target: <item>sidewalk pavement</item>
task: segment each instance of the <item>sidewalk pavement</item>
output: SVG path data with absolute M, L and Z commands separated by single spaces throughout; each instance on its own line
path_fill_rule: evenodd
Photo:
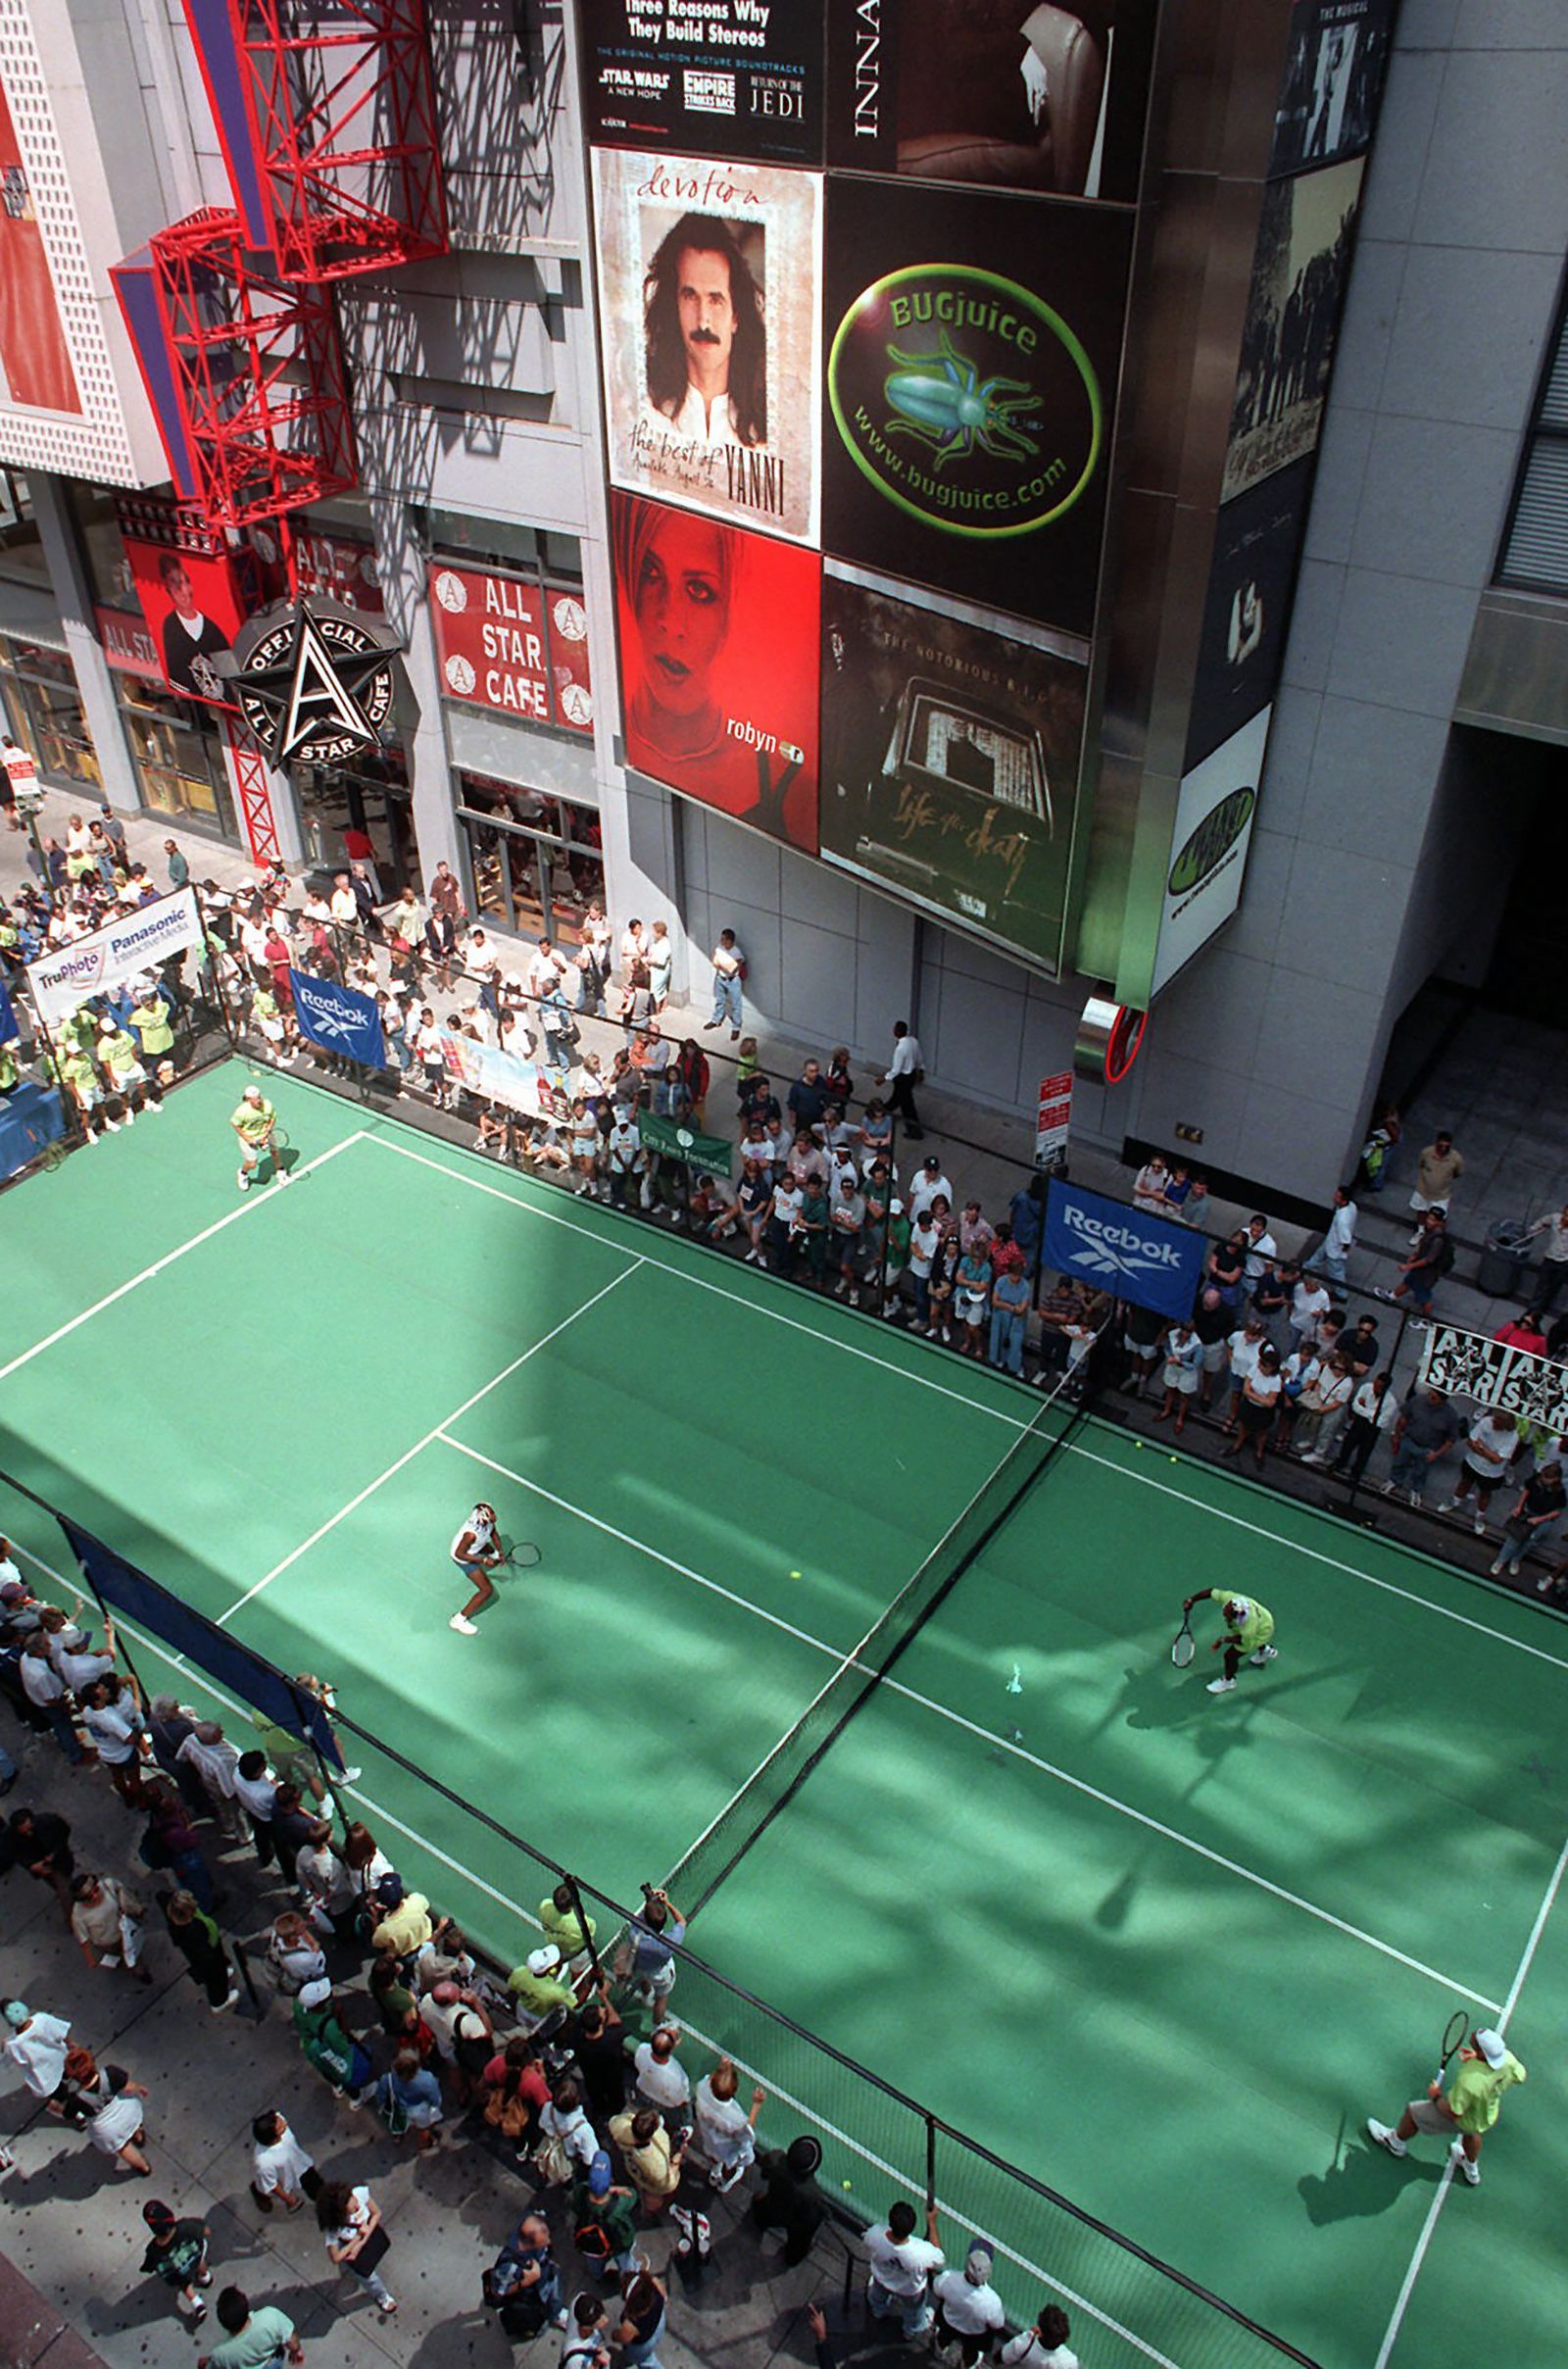
M 154 1900 L 172 1879 L 148 1875 L 134 1853 L 140 1825 L 92 1767 L 73 1775 L 51 1737 L 35 1737 L 0 1706 L 0 1737 L 22 1769 L 5 1810 L 24 1801 L 70 1819 L 78 1865 L 122 1875 L 147 1900 L 149 1987 L 84 1962 L 51 1891 L 19 1868 L 0 1878 L 5 1919 L 0 1991 L 71 2021 L 74 2038 L 147 2086 L 148 2180 L 128 2174 L 56 2118 L 0 2062 L 0 2138 L 17 2159 L 0 2184 L 7 2218 L 0 2266 L 0 2364 L 11 2369 L 88 2369 L 94 2356 L 114 2369 L 188 2368 L 222 2336 L 212 2314 L 194 2336 L 175 2311 L 172 2292 L 139 2269 L 147 2235 L 140 2209 L 153 2196 L 211 2227 L 212 2302 L 225 2284 L 285 2310 L 306 2342 L 307 2368 L 490 2369 L 555 2369 L 561 2339 L 554 2329 L 514 2346 L 481 2301 L 481 2275 L 534 2196 L 510 2147 L 498 2153 L 478 2117 L 449 2117 L 440 2149 L 421 2154 L 390 2137 L 372 2106 L 349 2110 L 306 2063 L 292 2030 L 289 2002 L 272 1996 L 259 1938 L 288 1897 L 243 1846 L 217 1859 L 223 1924 L 243 1948 L 265 2009 L 257 2022 L 248 2003 L 214 2017 L 168 1941 Z M 666 2369 L 789 2369 L 814 2355 L 804 2306 L 815 2298 L 828 2310 L 841 2361 L 874 2346 L 880 2369 L 908 2369 L 905 2348 L 864 2323 L 861 2277 L 847 2327 L 843 2312 L 847 2244 L 830 2230 L 805 2264 L 784 2270 L 774 2239 L 758 2240 L 741 2190 L 721 2200 L 702 2181 L 691 2198 L 712 2221 L 715 2254 L 695 2294 L 670 2270 L 669 2332 L 660 2348 Z M 393 2244 L 384 2274 L 402 2308 L 390 2319 L 329 2263 L 311 2209 L 263 2216 L 250 2193 L 250 2122 L 266 2107 L 278 2106 L 325 2175 L 371 2182 Z M 563 2201 L 544 2196 L 567 2295 L 600 2284 L 574 2257 Z M 648 2225 L 638 2243 L 663 2278 L 678 2235 L 666 2218 Z M 348 1992 L 351 2026 L 373 2022 L 363 1985 Z M 204 1823 L 203 1845 L 215 1859 L 218 1837 Z

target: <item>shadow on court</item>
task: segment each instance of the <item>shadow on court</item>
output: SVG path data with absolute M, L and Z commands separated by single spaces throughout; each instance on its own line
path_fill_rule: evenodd
M 1412 2182 L 1434 2189 L 1443 2175 L 1442 2158 L 1426 2159 L 1411 2155 L 1397 2162 L 1368 2140 L 1358 2126 L 1350 2138 L 1343 2162 L 1338 2159 L 1324 2175 L 1305 2175 L 1297 2185 L 1309 2220 L 1318 2227 L 1348 2219 L 1365 2218 L 1393 2209 Z

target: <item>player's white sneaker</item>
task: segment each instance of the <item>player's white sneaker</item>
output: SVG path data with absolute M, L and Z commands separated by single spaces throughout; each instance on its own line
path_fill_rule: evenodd
M 248 1173 L 242 1172 L 237 1177 L 238 1189 L 244 1192 L 250 1190 L 251 1179 Z
M 1481 2176 L 1479 2166 L 1467 2156 L 1460 2143 L 1456 2142 L 1450 2147 L 1449 2155 L 1455 2174 L 1472 2186 L 1480 2185 Z
M 1407 2151 L 1406 2143 L 1398 2137 L 1396 2128 L 1369 2117 L 1365 2126 L 1368 2135 L 1375 2143 L 1396 2157 L 1403 2157 Z
M 357 1782 L 363 1777 L 363 1769 L 357 1766 L 343 1768 L 340 1781 L 346 1784 L 352 1784 Z
M 1212 1695 L 1220 1695 L 1234 1690 L 1237 1682 L 1234 1678 L 1222 1677 L 1208 1682 L 1205 1691 Z
M 1249 1658 L 1252 1666 L 1262 1666 L 1278 1656 L 1278 1650 L 1270 1646 L 1264 1646 L 1251 1653 Z
M 471 1636 L 477 1633 L 476 1624 L 460 1612 L 450 1617 L 449 1626 L 454 1630 L 465 1635 Z

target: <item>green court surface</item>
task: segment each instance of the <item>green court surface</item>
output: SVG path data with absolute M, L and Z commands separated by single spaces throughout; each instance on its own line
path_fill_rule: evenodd
M 1005 2174 L 1016 2163 L 1326 2365 L 1544 2362 L 1567 2313 L 1557 2218 L 1568 2154 L 1549 2047 L 1568 2012 L 1568 1944 L 1557 1895 L 1568 1853 L 1568 1623 L 1095 1423 L 1078 1432 L 703 1911 L 690 1940 L 707 1963 L 980 2142 L 1002 2168 L 939 2139 L 935 2188 L 953 2222 L 986 2231 L 1009 2306 L 1032 2316 L 1041 2275 L 1068 2291 L 1085 2369 L 1251 2369 L 1270 2349 Z M 682 1861 L 834 1675 L 1037 1412 L 1036 1398 L 859 1318 L 284 1079 L 271 1088 L 293 1134 L 294 1182 L 238 1197 L 225 1120 L 247 1072 L 235 1064 L 191 1082 L 154 1118 L 7 1194 L 0 1464 L 286 1669 L 324 1668 L 351 1716 L 448 1789 L 367 1747 L 357 1804 L 401 1866 L 504 1957 L 523 1950 L 547 1872 L 482 1820 L 484 1811 L 619 1900 Z M 830 2174 L 870 2209 L 927 2175 L 919 2117 L 687 1967 L 674 2005 L 771 2088 L 766 2136 L 810 2118 L 828 2139 Z M 1453 2006 L 1507 2026 L 1533 2079 L 1507 2100 L 1476 2193 L 1443 2180 L 1437 2141 L 1396 2165 L 1360 2135 L 1423 2086 Z M 1216 1702 L 1165 1651 L 1186 1592 L 1245 1588 L 1275 1610 L 1281 1658 Z M 465 1640 L 446 1626 L 463 1594 L 447 1546 L 476 1495 L 543 1552 Z M 6 1490 L 0 1525 L 55 1572 L 64 1545 L 48 1518 Z M 131 1640 L 149 1687 L 172 1682 L 155 1647 Z

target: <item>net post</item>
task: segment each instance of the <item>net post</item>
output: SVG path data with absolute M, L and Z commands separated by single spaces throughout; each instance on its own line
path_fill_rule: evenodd
M 936 2210 L 936 2122 L 932 2113 L 926 2112 L 925 2119 L 925 2203 L 928 2216 Z
M 594 1987 L 605 1986 L 606 1980 L 577 1878 L 568 1872 L 563 1879 L 571 1896 L 573 1911 L 576 1916 L 590 1961 Z

